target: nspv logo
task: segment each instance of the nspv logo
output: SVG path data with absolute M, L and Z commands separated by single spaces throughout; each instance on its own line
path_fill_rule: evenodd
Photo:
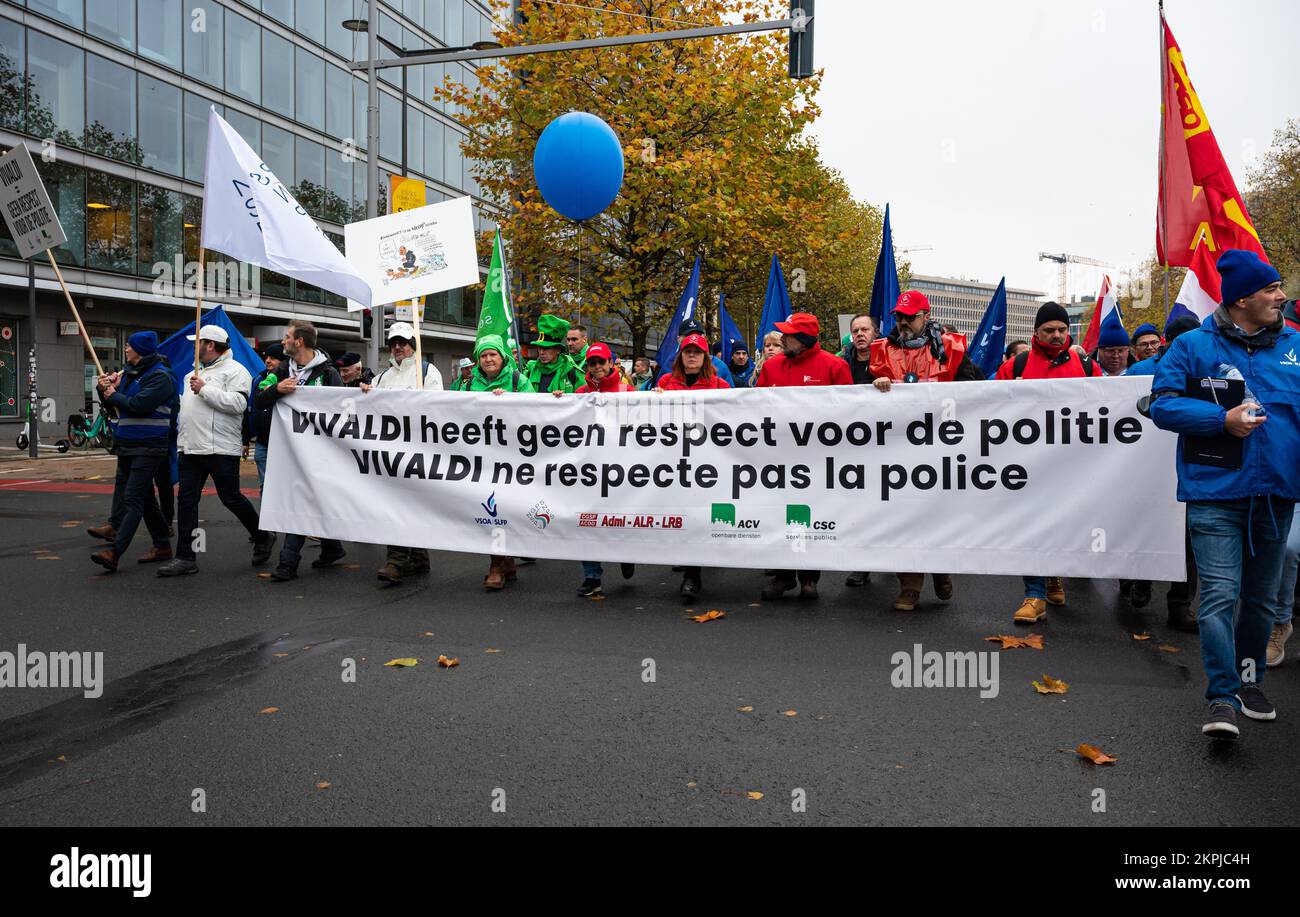
M 548 505 L 543 501 L 539 501 L 526 513 L 527 517 L 534 527 L 543 532 L 549 525 L 552 520 L 552 513 Z

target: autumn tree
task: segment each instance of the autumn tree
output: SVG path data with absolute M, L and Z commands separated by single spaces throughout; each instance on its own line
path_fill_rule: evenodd
M 476 87 L 447 83 L 438 94 L 460 106 L 470 134 L 463 146 L 485 195 L 501 207 L 500 227 L 511 246 L 517 309 L 533 316 L 543 311 L 613 317 L 625 328 L 635 353 L 643 353 L 651 330 L 665 327 L 697 253 L 702 259 L 702 303 L 706 317 L 720 290 L 727 292 L 728 309 L 742 326 L 756 317 L 772 253 L 804 271 L 805 285 L 794 301 L 825 311 L 833 300 L 861 298 L 848 285 L 870 277 L 879 237 L 879 215 L 852 201 L 841 179 L 822 165 L 805 131 L 819 113 L 814 102 L 821 76 L 797 82 L 788 78 L 784 33 L 756 33 L 511 58 L 480 69 Z M 621 193 L 607 211 L 579 226 L 557 214 L 541 199 L 532 171 L 532 152 L 543 129 L 554 118 L 570 110 L 590 111 L 610 124 L 624 145 L 625 175 Z M 785 5 L 762 0 L 610 0 L 593 9 L 522 0 L 522 21 L 496 36 L 506 46 L 598 37 L 785 16 Z M 582 260 L 582 298 L 579 304 L 577 281 L 579 246 Z
M 1290 119 L 1283 128 L 1275 132 L 1272 145 L 1249 176 L 1245 198 L 1248 211 L 1270 261 L 1283 276 L 1288 293 L 1293 297 L 1300 295 L 1296 288 L 1300 286 L 1300 119 Z

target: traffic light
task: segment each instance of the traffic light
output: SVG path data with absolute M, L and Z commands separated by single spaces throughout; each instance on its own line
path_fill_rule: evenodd
M 372 334 L 372 311 L 369 307 L 362 310 L 360 321 L 360 335 L 363 340 L 370 341 Z
M 799 79 L 810 78 L 813 74 L 813 32 L 814 0 L 792 0 L 790 17 L 792 21 L 789 42 L 789 78 Z

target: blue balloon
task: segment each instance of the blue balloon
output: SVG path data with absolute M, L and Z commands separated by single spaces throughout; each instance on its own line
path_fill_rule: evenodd
M 554 119 L 543 131 L 535 148 L 533 164 L 536 181 L 543 197 L 552 208 L 565 217 L 577 221 L 589 219 L 605 210 L 617 196 L 623 180 L 624 164 L 623 152 L 618 137 L 610 126 L 597 116 L 583 112 L 569 112 Z

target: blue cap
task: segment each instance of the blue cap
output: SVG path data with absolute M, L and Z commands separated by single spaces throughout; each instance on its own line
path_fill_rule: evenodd
M 153 331 L 140 331 L 129 336 L 128 343 L 137 354 L 144 356 L 156 353 L 158 347 L 158 341 L 157 334 Z
M 1253 252 L 1234 249 L 1228 249 L 1220 257 L 1216 265 L 1221 278 L 1221 304 L 1226 306 L 1251 295 L 1282 279 L 1279 272 Z
M 1104 317 L 1099 330 L 1097 348 L 1121 347 L 1129 347 L 1130 339 L 1119 318 L 1118 310 L 1113 310 Z
M 1133 331 L 1131 339 L 1134 343 L 1140 337 L 1146 335 L 1152 335 L 1161 336 L 1159 331 L 1154 324 L 1148 322 L 1140 325 Z

